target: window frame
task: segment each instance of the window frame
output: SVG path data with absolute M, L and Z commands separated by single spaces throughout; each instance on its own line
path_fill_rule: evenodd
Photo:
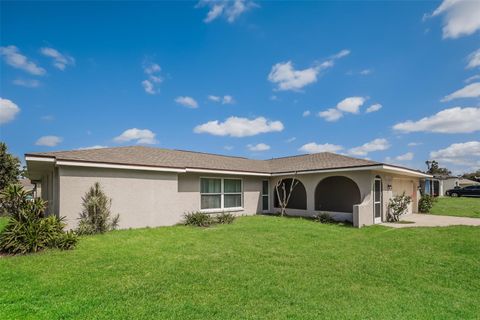
M 200 212 L 209 213 L 223 212 L 238 211 L 244 211 L 244 183 L 243 178 L 231 177 L 206 176 L 205 176 L 199 176 L 199 184 L 200 202 L 199 204 Z M 202 179 L 210 179 L 221 180 L 221 193 L 202 193 L 201 187 L 202 183 Z M 213 208 L 203 209 L 201 208 L 202 204 L 201 205 L 202 199 L 202 195 L 220 195 L 220 208 Z M 241 192 L 231 192 L 225 193 L 224 188 L 225 190 L 224 183 L 225 180 L 239 180 L 241 184 Z M 241 207 L 230 207 L 226 208 L 224 199 L 225 195 L 240 195 L 241 199 Z
M 269 212 L 270 210 L 270 180 L 266 179 L 262 180 L 262 190 L 261 194 L 262 204 L 262 212 Z M 267 182 L 267 193 L 263 193 L 263 183 L 266 182 Z M 264 209 L 263 206 L 263 202 L 265 196 L 267 199 L 267 209 Z

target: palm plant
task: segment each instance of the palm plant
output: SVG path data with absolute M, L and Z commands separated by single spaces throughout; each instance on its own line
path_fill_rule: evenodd
M 111 208 L 111 200 L 104 192 L 98 182 L 95 182 L 93 186 L 90 188 L 82 199 L 83 203 L 82 204 L 83 209 L 80 215 L 80 219 L 77 231 L 78 234 L 90 234 L 103 233 L 107 231 L 114 230 L 118 225 L 119 219 L 119 215 L 112 216 L 110 208 Z

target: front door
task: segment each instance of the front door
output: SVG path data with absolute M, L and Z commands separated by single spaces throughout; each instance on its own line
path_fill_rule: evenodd
M 374 223 L 381 223 L 382 221 L 382 183 L 381 178 L 377 177 L 375 178 L 374 187 Z

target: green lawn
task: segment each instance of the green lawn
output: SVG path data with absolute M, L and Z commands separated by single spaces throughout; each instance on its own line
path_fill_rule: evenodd
M 360 319 L 419 319 L 472 319 L 480 316 L 480 227 L 420 228 L 395 229 L 379 226 L 358 229 L 335 225 L 324 225 L 307 220 L 256 216 L 240 218 L 232 224 L 204 229 L 184 226 L 119 231 L 97 236 L 83 237 L 75 251 L 51 251 L 36 255 L 0 258 L 0 319 L 323 319 L 327 318 Z
M 461 197 L 457 198 L 449 197 L 439 197 L 435 203 L 431 211 L 431 214 L 441 215 L 469 217 L 480 218 L 480 198 L 468 197 Z

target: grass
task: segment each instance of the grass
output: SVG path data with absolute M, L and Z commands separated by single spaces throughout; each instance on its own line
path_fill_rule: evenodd
M 480 227 L 417 228 L 395 229 L 377 226 L 358 229 L 336 225 L 325 225 L 302 219 L 287 219 L 278 217 L 256 216 L 240 218 L 230 225 L 202 228 L 180 226 L 159 228 L 117 231 L 102 235 L 82 237 L 77 249 L 72 251 L 50 251 L 34 255 L 0 258 L 0 319 L 323 319 L 341 318 L 426 319 L 478 318 L 480 312 Z
M 431 214 L 439 215 L 456 216 L 480 218 L 480 198 L 468 197 L 461 197 L 457 198 L 451 197 L 439 197 L 435 203 L 431 211 Z
M 4 229 L 8 222 L 8 218 L 6 217 L 0 217 L 0 234 L 3 229 Z

